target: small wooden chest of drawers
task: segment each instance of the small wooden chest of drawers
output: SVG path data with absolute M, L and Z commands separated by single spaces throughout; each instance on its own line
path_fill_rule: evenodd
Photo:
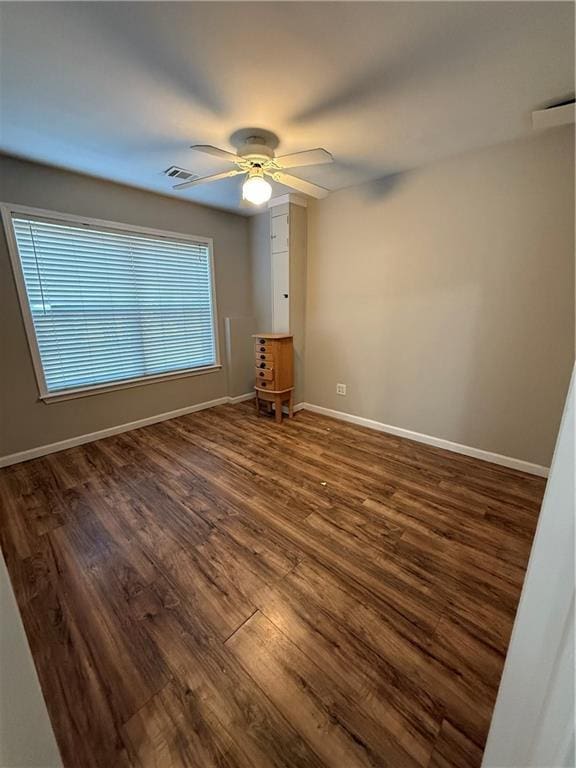
M 255 386 L 257 398 L 257 407 L 259 411 L 259 401 L 264 400 L 275 404 L 277 421 L 281 421 L 282 415 L 281 407 L 283 401 L 288 400 L 290 404 L 290 412 L 292 411 L 293 373 L 293 340 L 290 334 L 254 334 L 255 376 Z

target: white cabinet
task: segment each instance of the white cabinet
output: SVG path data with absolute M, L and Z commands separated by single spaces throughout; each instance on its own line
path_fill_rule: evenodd
M 272 329 L 275 333 L 288 333 L 290 329 L 290 217 L 289 204 L 284 203 L 270 209 L 271 221 L 270 225 L 271 251 Z
M 306 201 L 298 196 L 291 194 L 271 200 L 269 204 L 270 219 L 271 331 L 275 333 L 289 333 L 293 337 L 295 385 L 296 398 L 301 397 L 303 392 L 302 362 L 304 358 L 305 326 L 305 299 L 307 264 L 307 230 Z
M 289 229 L 288 214 L 282 213 L 276 216 L 272 207 L 271 230 L 271 253 L 287 252 L 289 249 Z
M 272 285 L 272 304 L 273 332 L 289 332 L 290 317 L 289 308 L 289 286 L 290 282 L 289 261 L 289 251 L 276 252 L 272 249 L 271 259 Z

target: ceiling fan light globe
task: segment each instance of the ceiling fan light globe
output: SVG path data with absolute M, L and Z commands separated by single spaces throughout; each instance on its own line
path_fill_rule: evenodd
M 253 176 L 246 179 L 242 188 L 242 198 L 255 205 L 260 205 L 266 202 L 271 198 L 272 190 L 270 183 L 260 176 Z

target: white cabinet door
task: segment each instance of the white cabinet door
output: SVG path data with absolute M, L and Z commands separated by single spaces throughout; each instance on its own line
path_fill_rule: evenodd
M 289 332 L 289 255 L 288 251 L 272 252 L 272 300 L 273 322 L 273 332 Z
M 287 251 L 289 250 L 288 241 L 288 234 L 289 230 L 288 223 L 288 215 L 271 216 L 271 250 L 272 254 Z

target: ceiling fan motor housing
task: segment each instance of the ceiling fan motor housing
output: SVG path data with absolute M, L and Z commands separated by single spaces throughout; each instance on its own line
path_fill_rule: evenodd
M 274 152 L 272 148 L 266 144 L 264 138 L 258 136 L 254 136 L 248 138 L 243 146 L 240 147 L 238 151 L 238 156 L 254 163 L 264 163 L 274 158 Z

